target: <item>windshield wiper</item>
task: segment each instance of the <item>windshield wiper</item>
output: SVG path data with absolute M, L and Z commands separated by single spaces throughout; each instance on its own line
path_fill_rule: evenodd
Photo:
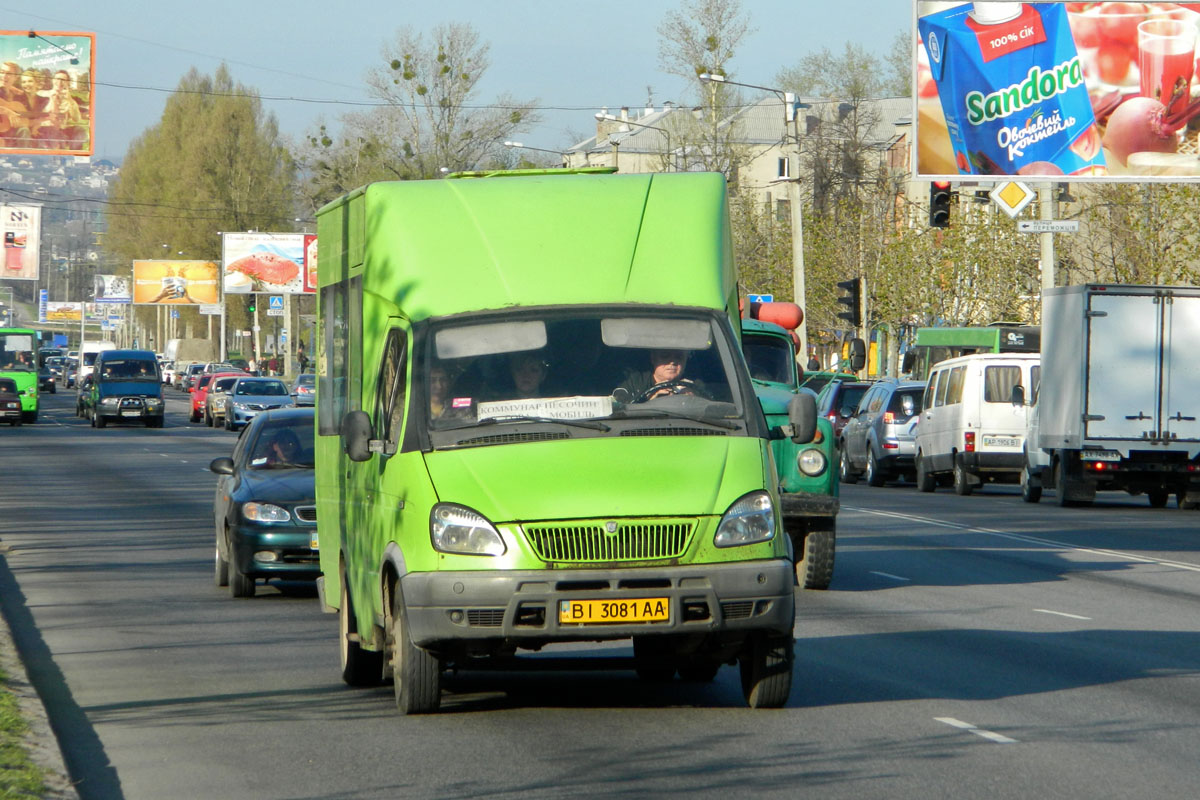
M 688 420 L 731 430 L 736 430 L 740 426 L 735 422 L 717 418 L 709 418 L 661 409 L 632 409 L 628 408 L 613 411 L 613 418 L 639 419 L 650 418 L 668 418 Z
M 541 416 L 521 415 L 513 414 L 488 417 L 475 423 L 476 426 L 492 425 L 507 422 L 528 422 L 561 424 L 607 432 L 611 430 L 610 426 L 596 420 L 575 420 Z

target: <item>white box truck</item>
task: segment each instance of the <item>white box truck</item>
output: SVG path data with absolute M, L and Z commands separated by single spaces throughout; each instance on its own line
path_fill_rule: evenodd
M 1030 419 L 1025 471 L 1022 477 L 1024 499 L 1036 503 L 1043 487 L 1054 489 L 1059 505 L 1088 504 L 1099 490 L 1122 490 L 1135 495 L 1145 493 L 1152 507 L 1163 507 L 1173 494 L 1180 507 L 1196 506 L 1200 492 L 1200 287 L 1091 284 L 1047 289 L 1043 299 L 1041 380 Z

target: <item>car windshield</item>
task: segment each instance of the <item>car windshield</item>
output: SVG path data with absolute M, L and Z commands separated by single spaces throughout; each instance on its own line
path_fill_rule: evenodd
M 239 396 L 283 396 L 288 395 L 287 389 L 282 382 L 266 380 L 256 381 L 243 381 L 237 383 L 234 393 Z
M 16 383 L 12 378 L 0 378 L 0 393 L 18 394 L 18 391 Z
M 792 366 L 794 355 L 794 349 L 791 343 L 776 336 L 763 336 L 743 333 L 742 346 L 752 377 L 759 380 L 788 384 L 792 384 Z
M 237 378 L 235 376 L 230 378 L 223 378 L 216 381 L 211 389 L 212 392 L 225 392 L 236 382 Z
M 314 465 L 314 428 L 312 416 L 279 420 L 270 420 L 261 426 L 247 466 L 253 470 L 269 469 L 312 469 Z
M 140 359 L 112 359 L 103 361 L 101 367 L 101 380 L 119 380 L 140 381 L 155 380 L 158 376 L 157 365 L 155 361 Z
M 502 322 L 443 324 L 434 329 L 423 391 L 431 431 L 458 431 L 483 426 L 531 423 L 554 424 L 592 435 L 617 435 L 636 427 L 655 427 L 661 433 L 664 419 L 685 419 L 702 424 L 686 430 L 705 433 L 745 431 L 746 421 L 733 340 L 715 318 L 701 315 L 639 316 L 627 310 L 608 314 L 594 311 L 569 313 L 510 315 Z M 463 445 L 466 439 L 446 436 L 434 444 Z M 481 443 L 478 430 L 467 434 L 473 443 Z

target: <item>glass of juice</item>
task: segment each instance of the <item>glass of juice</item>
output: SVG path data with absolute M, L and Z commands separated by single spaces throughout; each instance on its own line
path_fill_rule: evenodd
M 1196 26 L 1188 22 L 1167 18 L 1146 20 L 1138 25 L 1138 52 L 1141 94 L 1159 100 L 1164 106 L 1168 114 L 1182 109 L 1189 103 L 1191 80 L 1194 71 Z

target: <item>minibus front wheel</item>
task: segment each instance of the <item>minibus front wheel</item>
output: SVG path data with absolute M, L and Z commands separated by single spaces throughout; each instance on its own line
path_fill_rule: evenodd
M 790 694 L 794 661 L 794 639 L 792 635 L 769 634 L 764 632 L 752 636 L 748 641 L 739 660 L 741 683 L 746 702 L 752 708 L 780 708 L 786 703 Z
M 403 714 L 416 714 L 435 713 L 440 709 L 441 689 L 441 662 L 438 656 L 412 643 L 401 587 L 397 582 L 392 593 L 391 616 L 389 622 L 388 649 L 394 684 L 394 691 L 397 708 Z

